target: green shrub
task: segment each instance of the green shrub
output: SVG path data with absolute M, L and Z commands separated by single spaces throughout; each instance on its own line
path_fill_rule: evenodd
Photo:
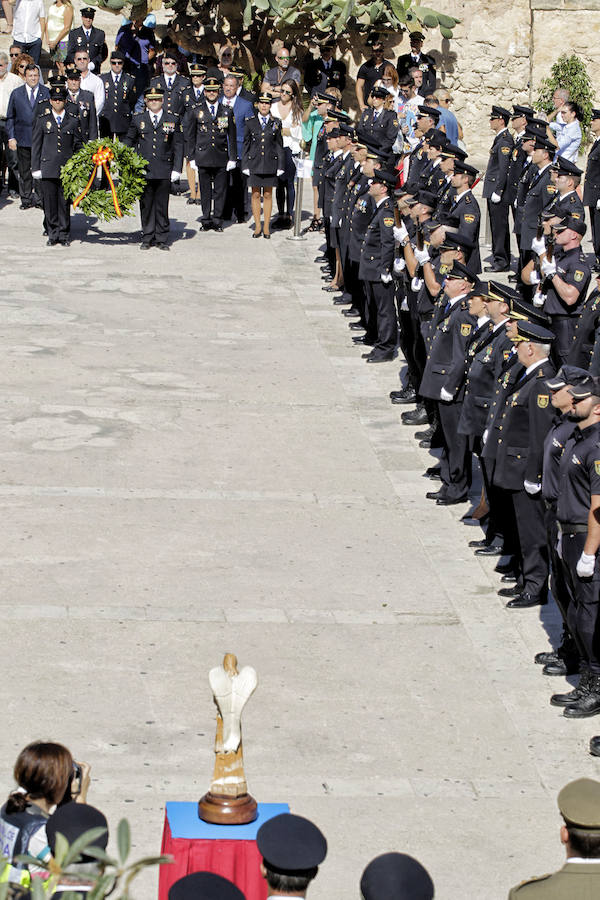
M 542 81 L 536 106 L 548 114 L 554 110 L 552 99 L 554 92 L 559 88 L 568 89 L 571 101 L 577 103 L 582 113 L 582 149 L 588 141 L 588 131 L 591 119 L 591 112 L 593 104 L 593 91 L 591 82 L 584 62 L 575 55 L 568 56 L 563 53 L 552 67 L 550 76 Z

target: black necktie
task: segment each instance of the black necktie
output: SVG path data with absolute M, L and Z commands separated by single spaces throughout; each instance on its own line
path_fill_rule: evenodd
M 211 104 L 210 108 L 211 114 L 211 115 L 214 119 L 215 115 L 215 106 Z
M 115 78 L 115 85 L 118 86 L 120 78 L 120 75 L 116 75 Z
M 153 127 L 156 128 L 158 124 L 158 117 L 155 113 L 152 118 L 153 120 Z
M 267 122 L 267 119 L 264 117 L 261 117 L 261 122 L 262 129 L 263 131 L 266 126 Z

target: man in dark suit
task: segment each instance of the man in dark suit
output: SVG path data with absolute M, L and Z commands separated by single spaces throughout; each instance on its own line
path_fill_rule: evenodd
M 188 78 L 178 73 L 177 50 L 168 49 L 164 51 L 162 60 L 163 74 L 151 78 L 150 87 L 160 87 L 164 93 L 164 108 L 167 113 L 183 117 L 185 104 L 184 97 L 185 92 L 189 91 L 191 84 Z
M 589 208 L 594 253 L 596 258 L 596 270 L 600 272 L 600 109 L 593 108 L 590 128 L 594 136 L 594 142 L 588 154 L 585 176 L 583 196 L 583 204 Z
M 179 118 L 163 110 L 164 92 L 158 87 L 145 89 L 144 96 L 146 110 L 133 115 L 124 143 L 136 150 L 148 163 L 144 193 L 140 199 L 140 211 L 142 223 L 142 250 L 147 250 L 153 245 L 162 250 L 168 250 L 169 223 L 168 208 L 171 182 L 179 181 L 183 160 L 183 136 Z
M 201 225 L 203 230 L 223 231 L 222 223 L 227 183 L 227 173 L 237 166 L 237 150 L 236 127 L 232 108 L 224 105 L 219 99 L 220 85 L 217 79 L 207 78 L 204 87 L 204 102 L 186 113 L 184 124 L 185 146 L 185 154 L 193 168 L 197 170 L 201 197 L 202 213 Z
M 66 111 L 67 87 L 57 83 L 50 90 L 50 111 L 37 116 L 34 121 L 31 154 L 32 175 L 35 180 L 39 180 L 43 201 L 45 227 L 48 234 L 47 245 L 52 246 L 58 244 L 70 246 L 70 203 L 65 199 L 60 178 L 61 169 L 74 153 L 82 147 L 81 130 L 78 117 Z
M 411 68 L 417 67 L 423 72 L 423 81 L 422 88 L 420 92 L 424 97 L 436 90 L 436 73 L 435 62 L 432 56 L 422 53 L 421 50 L 424 40 L 424 36 L 420 31 L 415 31 L 410 34 L 411 53 L 400 55 L 396 67 L 400 78 L 406 76 Z
M 98 124 L 94 96 L 92 92 L 80 89 L 81 74 L 75 66 L 68 66 L 66 70 L 67 97 L 65 107 L 66 111 L 79 118 L 83 144 L 98 137 Z
M 371 101 L 371 106 L 364 109 L 356 127 L 356 133 L 359 140 L 380 148 L 390 153 L 398 134 L 399 123 L 396 114 L 393 110 L 384 109 L 384 103 L 389 94 L 385 87 L 373 87 L 370 93 Z
M 31 170 L 32 129 L 36 114 L 38 104 L 48 100 L 50 96 L 48 88 L 44 85 L 39 85 L 39 68 L 31 62 L 25 69 L 25 84 L 14 89 L 10 96 L 7 111 L 7 132 L 10 149 L 16 151 L 17 156 L 21 202 L 20 209 L 27 209 L 33 206 L 42 206 L 41 201 L 34 192 Z
M 241 164 L 246 121 L 254 116 L 255 112 L 253 104 L 237 94 L 238 82 L 234 76 L 229 75 L 224 78 L 222 103 L 232 109 L 236 128 L 237 160 L 237 166 L 230 171 L 228 181 L 225 205 L 223 216 L 225 220 L 231 219 L 234 210 L 239 224 L 246 221 L 247 190 L 247 178 L 242 171 Z
M 72 63 L 76 51 L 83 49 L 88 51 L 90 60 L 89 68 L 99 76 L 102 62 L 106 59 L 108 53 L 104 31 L 93 26 L 95 11 L 91 6 L 81 10 L 82 25 L 69 33 L 67 49 L 67 62 Z
M 321 56 L 317 59 L 309 55 L 304 74 L 304 85 L 311 95 L 317 92 L 326 92 L 328 88 L 334 87 L 343 92 L 346 85 L 346 65 L 340 60 L 335 60 L 333 56 L 336 46 L 331 42 L 326 42 L 320 49 Z
M 110 72 L 105 73 L 100 76 L 104 86 L 105 100 L 99 122 L 100 137 L 117 137 L 121 140 L 128 131 L 137 97 L 135 79 L 124 71 L 125 56 L 119 49 L 112 51 L 110 58 Z
M 491 148 L 483 186 L 483 196 L 488 202 L 492 240 L 492 265 L 485 267 L 485 272 L 499 272 L 508 270 L 510 263 L 510 238 L 509 223 L 510 191 L 506 190 L 508 186 L 508 175 L 514 147 L 514 141 L 507 127 L 511 115 L 509 111 L 502 107 L 494 105 L 490 115 L 490 126 L 495 135 Z
M 244 80 L 246 76 L 246 72 L 241 68 L 237 66 L 232 66 L 228 74 L 236 78 L 238 86 L 236 91 L 236 95 L 248 101 L 254 105 L 257 99 L 257 95 L 247 90 L 243 85 Z

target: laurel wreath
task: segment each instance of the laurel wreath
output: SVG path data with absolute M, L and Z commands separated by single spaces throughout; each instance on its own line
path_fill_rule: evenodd
M 70 200 L 79 198 L 79 208 L 87 215 L 93 215 L 105 222 L 118 217 L 118 210 L 123 216 L 131 215 L 133 206 L 143 193 L 146 182 L 145 173 L 148 163 L 131 148 L 116 140 L 105 138 L 90 141 L 63 166 L 61 172 L 61 180 L 65 197 Z M 95 159 L 103 147 L 112 150 L 112 158 L 108 155 L 106 164 L 110 167 L 111 176 L 115 183 L 117 204 L 115 204 L 111 190 L 97 189 L 85 192 L 91 176 L 96 167 Z

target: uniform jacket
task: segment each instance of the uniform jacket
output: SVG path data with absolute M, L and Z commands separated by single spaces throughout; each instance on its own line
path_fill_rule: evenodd
M 456 196 L 456 190 L 447 179 L 438 190 L 438 200 L 435 212 L 435 218 L 442 224 L 449 224 L 448 218 L 450 209 Z
M 491 324 L 491 332 L 489 341 L 484 339 L 473 341 L 469 348 L 467 356 L 469 363 L 464 401 L 458 428 L 459 433 L 480 437 L 484 433 L 495 390 L 505 354 L 511 350 L 511 342 L 506 333 L 505 326 L 501 325 L 495 332 Z
M 467 301 L 463 298 L 456 301 L 448 308 L 450 299 L 443 293 L 438 300 L 431 327 L 431 338 L 427 361 L 419 390 L 419 394 L 439 401 L 441 389 L 444 388 L 455 397 L 464 381 L 465 375 L 465 361 L 467 348 L 477 324 L 477 319 L 469 313 Z
M 385 151 L 390 152 L 398 134 L 399 122 L 396 114 L 393 110 L 380 109 L 377 113 L 372 107 L 367 107 L 362 113 L 356 128 L 356 133 L 360 141 L 367 142 Z
M 315 91 L 325 91 L 329 87 L 337 87 L 342 93 L 346 85 L 346 65 L 340 60 L 331 60 L 328 68 L 325 67 L 325 63 L 322 58 L 316 59 L 311 58 L 306 66 L 304 76 L 304 84 L 307 90 L 311 93 Z
M 482 195 L 484 199 L 490 198 L 493 192 L 502 196 L 503 201 L 508 202 L 508 198 L 503 195 L 508 184 L 508 175 L 514 147 L 514 142 L 509 130 L 505 129 L 496 134 L 492 144 L 485 176 Z
M 408 174 L 404 188 L 410 193 L 413 193 L 420 188 L 419 180 L 422 172 L 429 164 L 429 160 L 425 151 L 421 143 L 412 150 L 409 156 L 409 165 Z
M 237 158 L 241 160 L 243 152 L 243 144 L 246 124 L 247 120 L 253 118 L 255 114 L 254 104 L 239 95 L 235 99 L 232 107 L 236 131 Z
M 512 490 L 523 490 L 523 484 L 525 480 L 538 484 L 542 482 L 543 449 L 545 437 L 551 426 L 554 411 L 550 403 L 550 391 L 545 381 L 556 372 L 550 360 L 546 360 L 516 382 L 507 396 L 503 412 L 494 423 L 494 429 L 503 435 L 499 437 L 493 481 L 497 486 Z
M 426 171 L 422 173 L 423 184 L 422 185 L 423 189 L 435 194 L 439 194 L 447 184 L 446 177 L 439 164 L 433 165 Z
M 65 104 L 65 109 L 72 114 L 79 118 L 83 144 L 98 137 L 98 122 L 96 111 L 94 95 L 91 91 L 79 90 L 76 101 L 71 100 L 69 96 Z M 48 105 L 48 112 L 51 111 L 49 102 Z
M 357 183 L 356 197 L 349 214 L 348 237 L 348 255 L 351 261 L 359 263 L 364 239 L 369 224 L 376 210 L 376 205 L 374 200 L 368 192 L 369 184 L 367 177 L 362 176 L 361 181 Z
M 393 233 L 394 220 L 393 201 L 389 196 L 384 199 L 376 210 L 367 228 L 363 242 L 359 267 L 359 278 L 365 281 L 380 281 L 382 274 L 391 274 L 392 270 L 395 252 L 395 245 Z
M 580 314 L 575 325 L 572 348 L 566 360 L 567 364 L 577 366 L 588 370 L 595 375 L 600 374 L 600 293 L 597 288 L 593 290 L 581 308 Z
M 551 211 L 557 216 L 563 218 L 568 215 L 572 215 L 576 218 L 584 218 L 584 205 L 577 191 L 571 191 L 563 197 L 556 191 L 552 204 L 547 208 L 547 212 Z
M 451 226 L 456 227 L 461 234 L 467 236 L 474 244 L 474 248 L 468 254 L 466 258 L 466 264 L 470 271 L 476 274 L 481 273 L 481 263 L 479 245 L 481 214 L 479 204 L 470 189 L 459 198 L 454 200 L 448 211 L 447 221 Z
M 536 235 L 539 216 L 553 201 L 556 189 L 550 180 L 550 166 L 548 166 L 540 173 L 539 169 L 532 177 L 524 202 L 521 229 L 521 246 L 523 250 L 530 250 L 532 240 Z
M 134 77 L 126 73 L 122 73 L 116 86 L 111 72 L 100 75 L 104 87 L 105 99 L 100 118 L 102 131 L 106 132 L 122 134 L 127 132 L 131 121 L 131 117 L 137 100 L 137 90 Z
M 191 84 L 190 80 L 181 74 L 177 74 L 174 78 L 170 90 L 167 86 L 167 81 L 164 75 L 154 76 L 151 80 L 150 87 L 161 87 L 164 92 L 163 110 L 171 114 L 173 113 L 182 117 L 184 112 L 184 94 L 191 89 Z
M 409 53 L 399 56 L 396 67 L 400 78 L 408 74 L 409 69 L 416 66 L 420 68 L 423 74 L 423 84 L 420 92 L 423 96 L 436 90 L 436 73 L 435 62 L 432 56 L 422 53 L 419 54 L 417 60 L 413 59 L 413 54 Z
M 598 862 L 582 863 L 567 863 L 558 872 L 526 881 L 510 890 L 508 900 L 562 900 L 567 897 L 571 900 L 587 900 L 600 894 L 600 866 Z
M 32 128 L 34 119 L 41 109 L 39 105 L 49 101 L 50 94 L 47 86 L 39 84 L 38 89 L 36 106 L 32 109 L 29 99 L 28 87 L 24 85 L 15 88 L 10 95 L 7 111 L 7 135 L 9 139 L 16 139 L 18 145 L 25 147 L 32 147 Z
M 232 109 L 223 105 L 219 102 L 215 104 L 216 112 L 214 119 L 211 115 L 209 105 L 204 101 L 188 110 L 184 119 L 185 155 L 188 160 L 195 159 L 197 165 L 204 167 L 225 167 L 228 161 L 237 161 L 237 138 L 235 121 Z
M 332 205 L 335 187 L 335 180 L 338 172 L 344 164 L 344 158 L 342 152 L 336 156 L 331 158 L 326 162 L 323 175 L 323 198 L 322 207 L 323 215 L 326 219 L 331 217 Z
M 600 139 L 596 139 L 589 152 L 587 160 L 583 189 L 583 203 L 587 206 L 594 206 L 600 197 Z
M 564 252 L 561 247 L 555 247 L 556 273 L 561 279 L 579 290 L 579 297 L 576 303 L 569 306 L 561 298 L 551 282 L 546 292 L 546 300 L 544 304 L 544 312 L 552 316 L 561 316 L 578 317 L 587 292 L 591 276 L 591 272 L 584 255 L 579 247 Z
M 170 179 L 172 171 L 181 171 L 183 160 L 183 137 L 179 117 L 164 112 L 155 130 L 150 114 L 146 111 L 133 115 L 124 143 L 136 150 L 148 163 L 146 178 L 159 180 Z
M 79 117 L 70 114 L 65 108 L 60 128 L 57 123 L 52 112 L 38 116 L 34 122 L 31 155 L 31 165 L 32 171 L 42 170 L 42 178 L 58 178 L 62 167 L 83 145 Z
M 248 169 L 252 175 L 274 175 L 279 170 L 284 169 L 284 154 L 281 127 L 281 120 L 270 117 L 264 129 L 262 129 L 259 117 L 255 116 L 246 121 L 242 158 L 242 169 Z
M 348 152 L 341 167 L 337 172 L 335 177 L 333 197 L 332 196 L 331 219 L 333 227 L 339 228 L 342 216 L 342 207 L 347 186 L 353 172 L 356 166 L 355 162 L 350 152 Z
M 513 204 L 516 200 L 519 182 L 524 168 L 527 163 L 527 154 L 522 145 L 522 137 L 519 137 L 514 143 L 513 149 L 510 158 L 507 181 L 504 198 L 508 203 Z
M 531 162 L 526 162 L 524 166 L 518 183 L 514 209 L 514 232 L 517 236 L 521 235 L 524 208 L 525 200 L 531 184 L 535 177 L 538 171 L 537 167 Z
M 89 40 L 86 38 L 85 31 L 81 26 L 70 31 L 68 38 L 67 51 L 67 59 L 73 60 L 75 52 L 83 49 L 87 50 L 89 54 L 90 62 L 94 64 L 93 70 L 96 75 L 100 75 L 101 64 L 107 57 L 108 53 L 108 49 L 105 42 L 105 32 L 101 29 L 94 27 L 90 28 L 90 36 Z

